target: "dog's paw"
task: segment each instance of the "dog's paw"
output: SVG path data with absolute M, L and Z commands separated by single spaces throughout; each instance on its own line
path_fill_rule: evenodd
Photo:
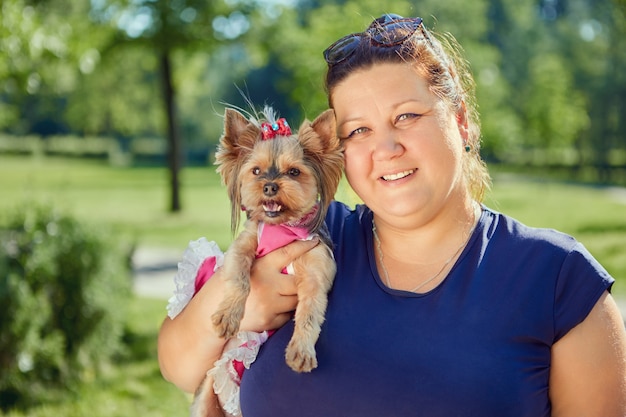
M 219 337 L 227 339 L 235 336 L 238 332 L 240 324 L 240 319 L 236 317 L 236 315 L 229 312 L 221 308 L 220 310 L 213 314 L 211 318 L 215 329 Z
M 292 339 L 286 349 L 286 364 L 292 369 L 297 372 L 308 372 L 317 367 L 317 363 L 316 354 L 313 346 L 309 346 L 296 340 Z

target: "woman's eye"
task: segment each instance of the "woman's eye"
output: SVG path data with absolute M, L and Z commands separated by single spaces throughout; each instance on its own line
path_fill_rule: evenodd
M 300 174 L 300 170 L 296 168 L 291 168 L 288 172 L 289 175 L 295 177 L 299 176 Z
M 352 131 L 348 134 L 347 138 L 350 138 L 367 132 L 369 129 L 365 127 L 360 127 Z
M 261 172 L 260 168 L 258 167 L 254 167 L 252 170 L 252 174 L 256 176 L 258 176 Z
M 412 119 L 419 117 L 419 115 L 418 114 L 410 113 L 400 114 L 396 119 L 396 122 L 399 122 Z

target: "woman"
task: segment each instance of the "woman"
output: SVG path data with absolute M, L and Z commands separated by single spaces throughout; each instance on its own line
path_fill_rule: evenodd
M 283 356 L 294 326 L 288 319 L 297 302 L 292 279 L 280 274 L 281 268 L 315 243 L 297 242 L 256 261 L 253 273 L 253 287 L 241 329 L 257 331 L 278 328 L 241 381 L 241 400 L 243 416 L 584 416 L 623 417 L 626 413 L 626 334 L 619 311 L 608 292 L 614 280 L 576 240 L 558 232 L 530 228 L 479 204 L 490 179 L 479 156 L 479 125 L 474 103 L 472 78 L 455 51 L 453 40 L 433 36 L 418 18 L 404 19 L 392 14 L 375 20 L 363 33 L 348 35 L 330 46 L 324 53 L 329 68 L 326 79 L 330 106 L 335 109 L 339 136 L 345 143 L 345 176 L 364 204 L 353 211 L 335 202 L 326 218 L 334 243 L 338 270 L 317 350 L 319 366 L 308 374 L 296 374 L 286 366 Z M 164 376 L 185 390 L 193 391 L 224 347 L 224 341 L 215 336 L 208 319 L 220 301 L 221 281 L 218 271 L 175 320 L 165 319 L 159 338 L 159 358 Z

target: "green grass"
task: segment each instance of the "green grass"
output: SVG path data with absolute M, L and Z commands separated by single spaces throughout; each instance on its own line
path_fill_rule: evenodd
M 230 207 L 225 188 L 220 185 L 220 179 L 212 166 L 185 168 L 181 175 L 182 190 L 181 195 L 182 212 L 173 214 L 169 212 L 169 175 L 166 169 L 156 167 L 122 168 L 112 167 L 103 162 L 61 158 L 47 158 L 43 159 L 0 155 L 0 214 L 12 211 L 22 202 L 39 201 L 51 203 L 63 210 L 92 223 L 104 223 L 132 239 L 139 245 L 184 249 L 190 240 L 205 236 L 226 248 L 232 239 L 230 231 Z
M 0 156 L 0 213 L 9 211 L 24 201 L 40 201 L 52 203 L 62 209 L 90 222 L 103 223 L 126 235 L 140 245 L 184 248 L 190 239 L 207 235 L 225 246 L 230 240 L 230 208 L 225 192 L 219 185 L 219 179 L 212 167 L 185 169 L 181 176 L 182 187 L 181 200 L 184 211 L 176 214 L 169 213 L 169 178 L 166 168 L 115 168 L 99 161 L 47 158 L 42 160 L 28 157 L 12 157 Z

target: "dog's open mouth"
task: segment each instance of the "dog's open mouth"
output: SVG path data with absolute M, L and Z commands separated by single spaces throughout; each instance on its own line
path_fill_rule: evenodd
M 263 203 L 262 207 L 268 217 L 277 217 L 280 213 L 282 210 L 282 205 L 274 201 L 269 201 L 264 203 Z

